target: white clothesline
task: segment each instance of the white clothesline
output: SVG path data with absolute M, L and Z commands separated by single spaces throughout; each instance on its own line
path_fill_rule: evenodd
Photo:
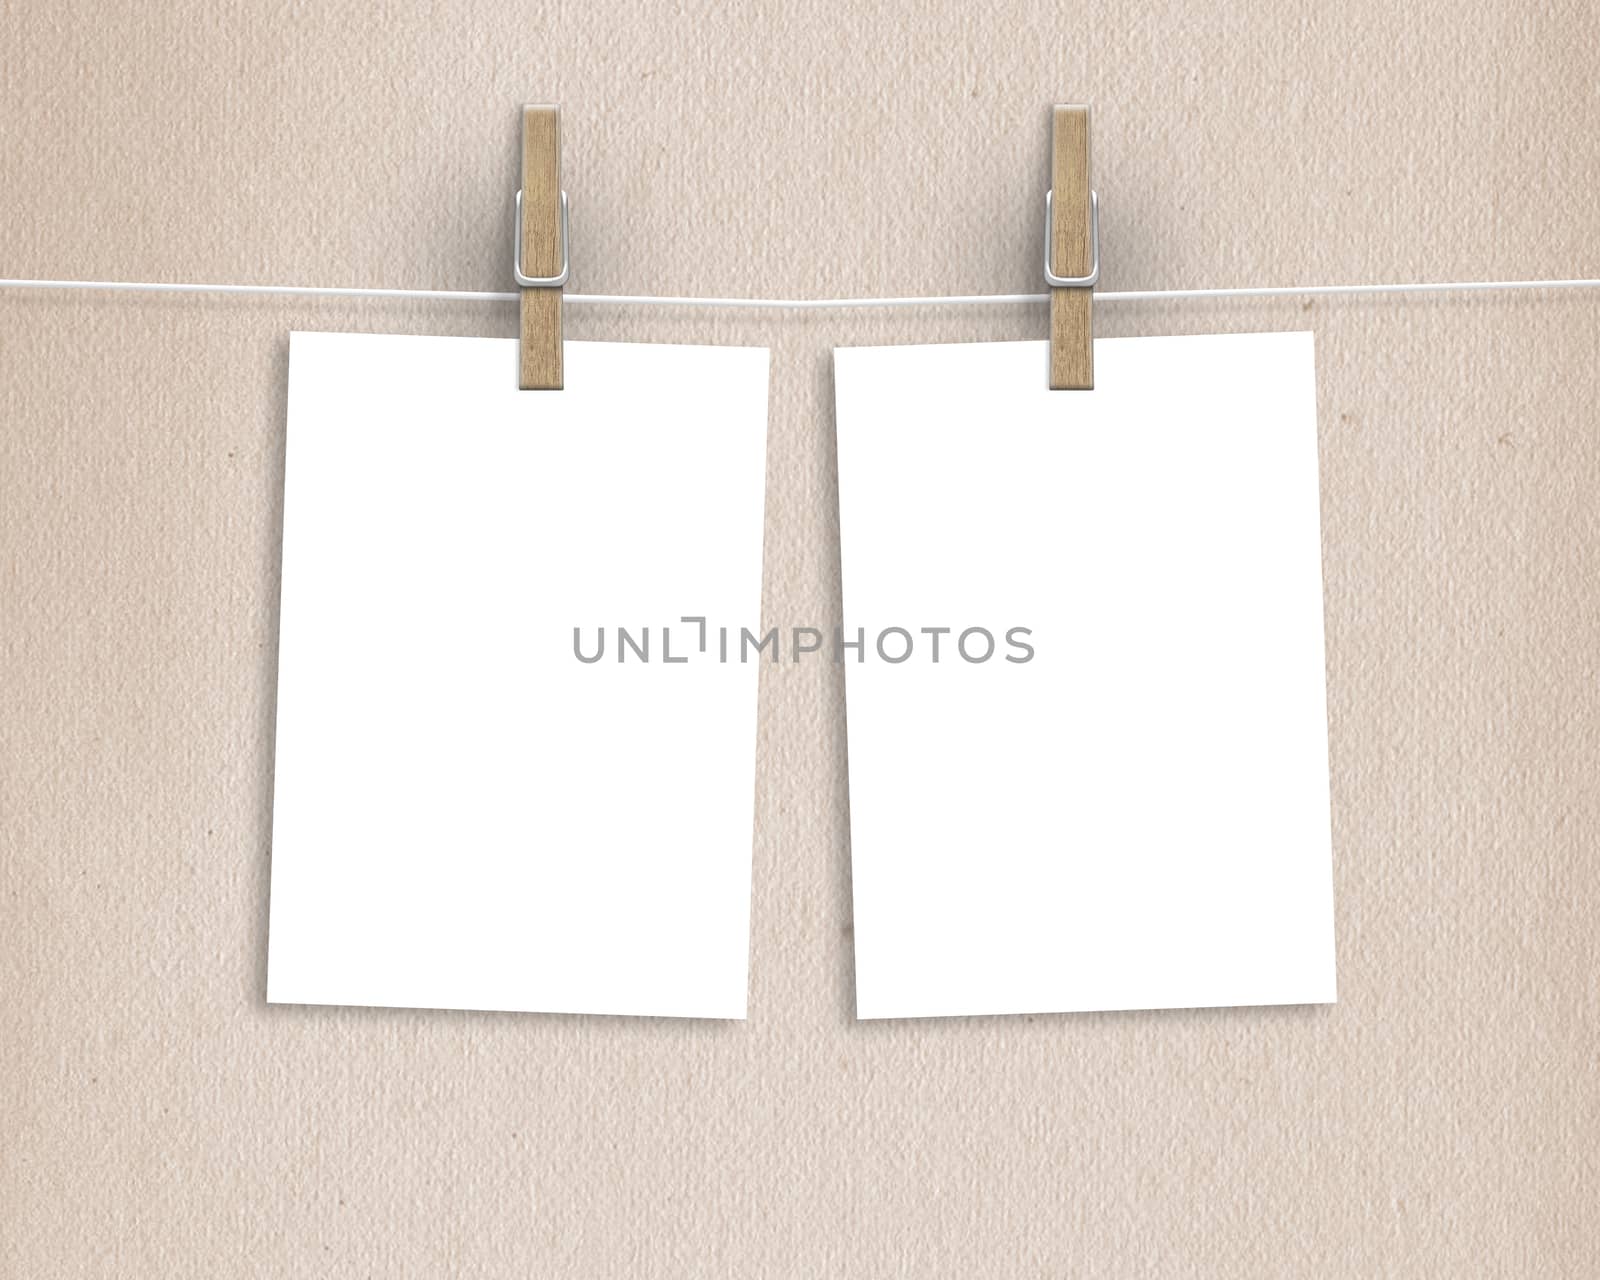
M 1096 303 L 1245 298 L 1396 295 L 1589 289 L 1600 288 L 1600 278 L 1272 286 L 1113 291 L 1095 291 Z M 460 302 L 506 302 L 518 300 L 518 292 L 209 283 L 177 283 L 0 278 L 0 288 L 11 289 L 339 298 L 364 298 L 455 301 Z M 1047 301 L 1048 293 L 807 299 L 711 297 L 565 293 L 564 302 L 578 305 L 683 307 L 781 311 L 1031 304 Z

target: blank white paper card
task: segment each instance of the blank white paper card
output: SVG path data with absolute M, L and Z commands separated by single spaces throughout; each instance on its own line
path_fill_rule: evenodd
M 1093 392 L 1048 391 L 1044 342 L 839 349 L 835 357 L 844 619 L 846 683 L 858 1015 L 864 1018 L 1333 1002 L 1335 978 L 1314 352 L 1309 332 L 1097 340 Z
M 758 667 L 714 661 L 683 614 L 756 628 L 760 609 L 768 356 L 764 349 L 566 342 L 564 391 L 518 391 L 516 340 L 301 333 L 291 336 L 267 997 L 277 1002 L 743 1018 L 745 1012 Z

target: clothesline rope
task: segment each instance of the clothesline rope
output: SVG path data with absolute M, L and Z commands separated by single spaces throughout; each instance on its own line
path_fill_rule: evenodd
M 1247 298 L 1407 295 L 1459 292 L 1499 292 L 1600 289 L 1600 278 L 1349 284 L 1106 291 L 1095 291 L 1096 303 Z M 178 283 L 0 278 L 0 288 L 12 289 L 338 298 L 366 298 L 468 302 L 516 302 L 518 292 L 209 283 Z M 619 305 L 792 311 L 984 305 L 990 306 L 1043 303 L 1049 294 L 1013 294 L 801 299 L 592 294 L 565 293 L 564 302 L 579 305 Z

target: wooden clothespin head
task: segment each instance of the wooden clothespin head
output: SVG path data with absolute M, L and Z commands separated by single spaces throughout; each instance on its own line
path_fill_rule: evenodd
M 1055 390 L 1089 390 L 1093 388 L 1092 297 L 1099 270 L 1098 200 L 1090 185 L 1089 109 L 1085 106 L 1056 105 L 1052 113 L 1052 185 L 1046 201 L 1045 277 L 1050 289 L 1049 389 Z
M 568 227 L 566 195 L 561 186 L 559 106 L 531 105 L 524 107 L 522 127 L 522 180 L 517 199 L 514 276 L 521 289 L 519 387 L 524 390 L 560 390 L 563 385 L 562 290 L 568 276 Z

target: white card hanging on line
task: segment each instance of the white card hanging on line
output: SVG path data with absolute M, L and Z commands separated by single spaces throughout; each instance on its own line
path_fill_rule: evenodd
M 743 1018 L 745 1008 L 758 667 L 719 661 L 706 626 L 757 626 L 760 604 L 768 356 L 765 349 L 567 342 L 565 391 L 519 392 L 516 340 L 296 333 L 291 340 L 267 999 L 278 1002 Z
M 846 681 L 858 1016 L 881 1017 L 1330 1002 L 1335 992 L 1314 360 L 1310 333 L 1097 340 L 1094 392 L 1047 391 L 1044 342 L 840 349 L 835 352 L 845 642 Z

